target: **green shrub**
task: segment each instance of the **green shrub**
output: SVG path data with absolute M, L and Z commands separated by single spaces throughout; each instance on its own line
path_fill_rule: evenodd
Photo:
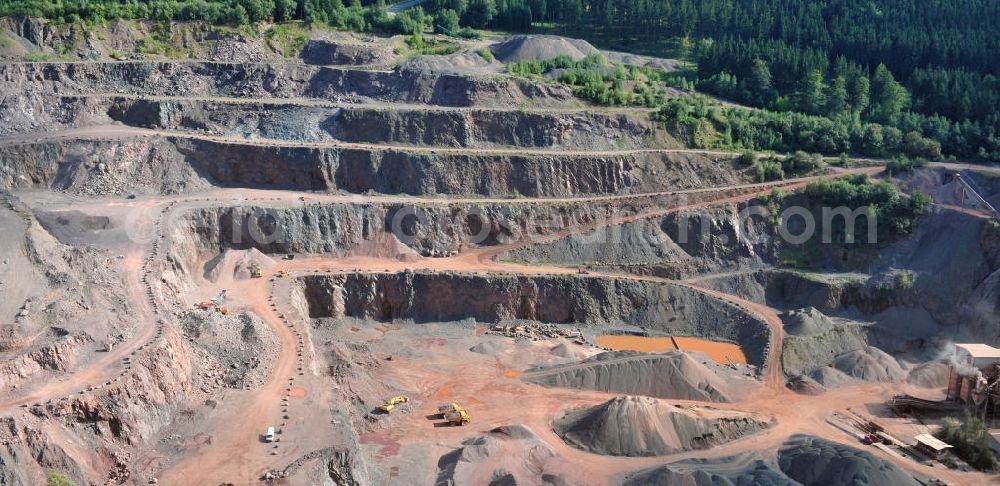
M 784 179 L 785 173 L 780 162 L 770 159 L 762 159 L 755 162 L 754 166 L 756 170 L 757 178 L 758 182 L 769 182 Z
M 53 472 L 48 475 L 47 481 L 47 486 L 75 486 L 75 483 L 66 476 L 60 473 Z
M 740 154 L 738 161 L 741 165 L 747 167 L 755 165 L 759 157 L 757 153 L 753 151 L 744 150 Z
M 992 470 L 997 464 L 991 448 L 992 441 L 986 424 L 976 416 L 967 416 L 964 424 L 950 417 L 943 420 L 941 429 L 933 435 L 941 440 L 953 446 L 954 453 L 976 469 L 983 470 Z
M 433 32 L 439 34 L 452 35 L 459 30 L 459 17 L 455 10 L 449 9 L 440 10 L 434 17 L 433 24 Z
M 912 230 L 913 221 L 923 213 L 930 201 L 928 196 L 918 191 L 907 197 L 889 182 L 871 183 L 866 175 L 859 175 L 830 180 L 822 180 L 810 183 L 803 192 L 813 205 L 831 208 L 844 207 L 853 210 L 865 207 L 871 208 L 876 219 L 877 237 L 880 241 L 889 241 Z M 867 218 L 857 217 L 853 231 L 855 238 L 853 242 L 846 240 L 845 218 L 833 218 L 831 232 L 836 242 L 845 243 L 874 243 L 867 240 Z
M 781 159 L 781 165 L 784 172 L 790 176 L 797 176 L 807 174 L 818 169 L 822 166 L 822 157 L 817 154 L 808 154 L 802 151 L 797 151 L 792 154 Z
M 897 175 L 910 172 L 917 168 L 921 168 L 927 166 L 928 162 L 925 158 L 911 158 L 904 155 L 901 155 L 890 160 L 886 165 L 886 170 L 891 174 Z

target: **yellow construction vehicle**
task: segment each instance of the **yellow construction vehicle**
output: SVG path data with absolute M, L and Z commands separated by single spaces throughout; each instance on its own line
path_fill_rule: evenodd
M 283 278 L 288 276 L 289 274 L 288 272 L 284 270 L 281 270 L 277 272 L 277 276 L 280 278 Z
M 466 410 L 462 409 L 445 415 L 444 418 L 449 424 L 455 426 L 462 426 L 471 422 L 471 417 Z
M 404 396 L 397 396 L 389 399 L 383 405 L 379 406 L 379 410 L 385 413 L 387 413 L 394 409 L 397 404 L 408 402 L 408 397 Z
M 439 414 L 442 418 L 451 413 L 462 411 L 465 410 L 461 406 L 455 403 L 439 406 L 438 409 Z
M 224 315 L 227 315 L 229 312 L 228 308 L 221 306 L 215 302 L 209 301 L 206 301 L 195 304 L 195 307 L 201 310 L 215 310 Z
M 262 273 L 261 268 L 256 264 L 252 264 L 250 270 L 250 274 L 251 278 L 260 278 L 262 277 Z

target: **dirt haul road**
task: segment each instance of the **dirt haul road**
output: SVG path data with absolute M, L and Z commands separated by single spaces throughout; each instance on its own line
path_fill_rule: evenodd
M 206 481 L 225 478 L 253 481 L 262 469 L 278 464 L 261 458 L 262 452 L 247 445 L 255 443 L 261 424 L 273 420 L 277 402 L 284 396 L 286 377 L 293 376 L 297 346 L 296 335 L 277 316 L 267 304 L 266 279 L 250 282 L 241 289 L 251 310 L 262 318 L 280 339 L 282 349 L 268 383 L 255 393 L 247 404 L 211 445 L 196 456 L 185 459 L 168 470 L 164 478 Z M 726 203 L 746 201 L 776 187 L 791 189 L 802 187 L 808 180 L 796 180 L 767 186 L 765 190 L 752 186 L 710 189 L 718 191 L 737 188 L 758 190 L 689 205 L 665 208 L 655 208 L 642 213 L 600 222 L 498 247 L 471 249 L 451 258 L 425 259 L 409 262 L 360 257 L 337 259 L 304 259 L 289 263 L 283 267 L 293 271 L 314 271 L 318 269 L 365 271 L 398 271 L 408 269 L 426 269 L 464 271 L 493 271 L 526 274 L 551 273 L 574 273 L 571 269 L 559 267 L 523 266 L 497 262 L 495 257 L 510 250 L 554 240 L 571 234 L 592 231 L 610 225 Z M 71 380 L 37 390 L 23 400 L 2 405 L 5 410 L 26 401 L 40 401 L 64 395 L 71 388 L 80 388 L 84 382 L 106 378 L 117 368 L 116 361 L 149 339 L 155 332 L 155 316 L 143 297 L 139 268 L 142 257 L 138 250 L 128 258 L 130 297 L 139 310 L 143 324 L 139 336 L 107 357 L 74 374 Z M 776 411 L 787 409 L 791 402 L 809 400 L 787 392 L 782 385 L 779 344 L 769 354 L 765 381 L 772 392 L 740 406 L 748 409 L 774 407 Z M 773 342 L 780 344 L 781 328 L 773 310 L 722 293 L 697 289 L 742 306 L 771 325 Z M 228 197 L 239 194 L 242 190 L 232 190 L 216 201 L 203 197 L 158 198 L 136 203 L 157 206 L 179 202 L 205 204 L 234 202 Z M 833 434 L 808 427 L 816 433 L 844 442 L 843 434 Z M 265 200 L 290 200 L 298 193 L 288 192 Z M 593 275 L 617 278 L 643 278 L 634 276 L 597 273 Z M 876 168 L 863 168 L 841 173 L 873 173 Z M 448 204 L 449 199 L 433 199 L 435 203 Z M 247 195 L 271 193 L 246 190 Z M 811 178 L 834 177 L 840 173 Z
M 123 279 L 135 319 L 136 325 L 131 338 L 82 368 L 65 376 L 61 381 L 49 383 L 37 388 L 23 387 L 27 393 L 0 404 L 0 415 L 7 415 L 16 407 L 24 405 L 39 405 L 54 399 L 65 398 L 89 389 L 110 384 L 129 371 L 130 364 L 122 364 L 126 358 L 134 354 L 141 347 L 147 344 L 162 332 L 157 323 L 156 305 L 148 281 L 153 273 L 151 266 L 158 242 L 155 237 L 147 241 L 134 242 L 124 255 L 122 266 L 124 273 Z M 155 228 L 159 224 L 162 212 L 157 209 L 157 204 L 146 201 L 136 204 L 141 209 L 133 212 L 137 215 L 134 221 L 135 226 Z
M 427 260 L 427 268 L 450 270 L 476 269 L 482 271 L 502 271 L 526 273 L 542 273 L 537 266 L 519 266 L 495 262 L 497 256 L 511 250 L 554 241 L 574 233 L 583 233 L 618 224 L 721 204 L 746 201 L 777 188 L 791 190 L 802 187 L 810 181 L 847 173 L 873 173 L 874 168 L 860 168 L 836 173 L 773 183 L 744 185 L 629 196 L 601 196 L 589 198 L 527 199 L 510 200 L 497 198 L 492 201 L 530 204 L 537 202 L 585 202 L 605 200 L 609 198 L 626 198 L 711 192 L 741 191 L 739 195 L 714 199 L 701 203 L 654 209 L 636 214 L 602 220 L 586 226 L 570 228 L 547 235 L 535 235 L 507 245 L 469 250 L 453 258 Z M 85 390 L 88 385 L 97 384 L 118 370 L 121 359 L 152 338 L 156 330 L 154 323 L 158 317 L 150 309 L 150 300 L 143 297 L 141 274 L 133 270 L 127 280 L 134 302 L 140 310 L 140 334 L 126 345 L 117 348 L 103 359 L 69 375 L 65 381 L 49 385 L 23 398 L 0 405 L 0 413 L 22 404 L 42 402 Z M 113 205 L 120 207 L 134 206 L 146 210 L 137 213 L 159 213 L 169 206 L 171 211 L 163 213 L 163 219 L 169 220 L 176 211 L 219 204 L 259 201 L 273 203 L 283 202 L 297 204 L 301 193 L 234 189 L 197 197 L 158 197 L 130 202 L 115 200 L 81 203 L 75 202 L 65 209 L 99 211 L 102 206 Z M 321 202 L 411 202 L 420 201 L 441 204 L 490 201 L 481 199 L 412 198 L 310 195 L 309 199 Z M 353 264 L 372 269 L 391 269 L 395 271 L 417 268 L 412 263 L 387 260 L 346 259 L 342 261 L 349 265 Z M 303 270 L 310 268 L 302 260 L 293 267 Z M 137 252 L 126 261 L 138 262 L 142 259 Z M 569 272 L 564 268 L 550 268 L 545 271 Z M 159 237 L 162 233 L 162 228 L 156 227 L 153 233 Z
M 295 273 L 323 271 L 378 273 L 408 270 L 428 270 L 466 272 L 498 272 L 520 274 L 573 274 L 574 270 L 561 267 L 538 265 L 528 266 L 497 262 L 497 256 L 513 249 L 551 241 L 571 234 L 596 230 L 606 226 L 710 206 L 748 200 L 767 192 L 758 189 L 744 194 L 711 200 L 703 203 L 651 210 L 643 213 L 609 220 L 582 227 L 576 227 L 552 234 L 499 246 L 480 249 L 471 249 L 451 258 L 421 258 L 415 261 L 402 261 L 368 257 L 322 258 L 303 258 L 281 263 L 281 269 Z M 284 379 L 281 371 L 276 371 L 264 389 L 252 399 L 252 403 L 242 411 L 235 423 L 242 432 L 232 433 L 234 429 L 227 425 L 226 434 L 221 441 L 213 443 L 197 455 L 173 466 L 164 474 L 163 479 L 197 478 L 201 480 L 233 478 L 244 480 L 258 477 L 266 470 L 280 467 L 281 463 L 261 456 L 260 452 L 245 445 L 255 441 L 261 425 L 272 419 Z M 770 396 L 788 394 L 783 385 L 780 364 L 780 339 L 783 331 L 774 310 L 738 298 L 691 286 L 696 290 L 701 291 L 743 307 L 769 324 L 773 336 L 779 338 L 779 344 L 773 346 L 768 356 L 765 379 Z M 287 328 L 270 309 L 265 307 L 260 315 L 277 332 L 287 332 Z M 626 278 L 668 282 L 667 280 L 630 275 L 593 273 L 594 277 Z M 281 364 L 286 367 L 295 354 L 296 348 L 283 345 L 281 351 Z M 256 285 L 258 289 L 248 293 L 263 302 L 262 291 L 266 279 L 250 280 L 249 285 Z M 794 181 L 779 185 L 787 190 L 802 187 L 807 181 Z M 857 171 L 869 173 L 872 169 L 868 168 Z M 281 341 L 286 343 L 287 333 Z

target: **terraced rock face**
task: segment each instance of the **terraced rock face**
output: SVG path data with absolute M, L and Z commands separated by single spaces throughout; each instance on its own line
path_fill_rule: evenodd
M 597 454 L 619 456 L 649 456 L 662 455 L 684 451 L 706 449 L 756 433 L 769 427 L 765 419 L 751 414 L 696 407 L 684 407 L 667 404 L 651 398 L 627 396 L 613 399 L 600 405 L 571 412 L 556 421 L 554 429 L 569 444 L 580 449 Z
M 732 401 L 730 386 L 713 371 L 687 354 L 680 352 L 671 352 L 659 354 L 624 352 L 607 352 L 580 362 L 528 370 L 519 377 L 523 380 L 544 386 L 590 390 L 612 393 L 621 393 L 659 398 L 721 402 Z

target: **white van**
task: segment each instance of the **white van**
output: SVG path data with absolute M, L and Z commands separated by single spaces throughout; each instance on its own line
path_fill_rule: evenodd
M 275 436 L 275 430 L 273 426 L 272 427 L 268 427 L 267 432 L 265 436 L 265 442 L 269 443 L 274 442 Z

